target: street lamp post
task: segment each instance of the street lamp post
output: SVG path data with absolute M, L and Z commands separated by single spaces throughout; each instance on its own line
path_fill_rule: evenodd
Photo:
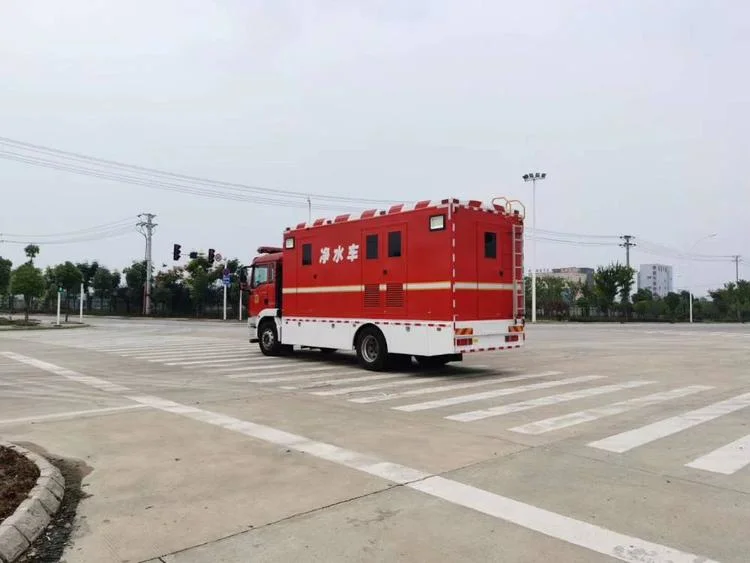
M 532 248 L 532 323 L 536 322 L 537 309 L 536 302 L 536 244 L 537 240 L 536 225 L 536 181 L 546 179 L 546 173 L 535 172 L 526 174 L 522 177 L 525 182 L 532 182 L 532 233 L 533 233 Z
M 693 324 L 693 304 L 694 298 L 692 288 L 692 283 L 691 279 L 688 280 L 689 302 L 689 322 Z M 705 240 L 716 237 L 717 233 L 713 233 L 700 238 L 688 249 L 688 254 L 700 243 Z M 691 270 L 691 275 L 692 273 L 692 267 Z

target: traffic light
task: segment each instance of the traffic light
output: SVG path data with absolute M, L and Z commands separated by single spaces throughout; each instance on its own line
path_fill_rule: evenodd
M 181 245 L 179 244 L 174 244 L 173 249 L 173 259 L 176 261 L 180 259 L 181 253 Z
M 208 251 L 208 262 L 212 264 L 214 262 L 214 258 L 215 250 L 211 248 L 209 248 Z
M 197 251 L 193 251 L 189 253 L 189 258 L 192 259 L 197 259 L 198 257 L 198 253 Z

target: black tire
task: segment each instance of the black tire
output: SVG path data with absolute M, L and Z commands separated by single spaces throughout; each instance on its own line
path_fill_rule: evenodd
M 272 320 L 268 320 L 262 322 L 258 330 L 258 336 L 259 346 L 262 353 L 267 356 L 279 356 L 282 350 L 282 347 L 278 340 L 278 334 L 275 324 Z
M 417 361 L 420 367 L 427 369 L 438 369 L 444 367 L 448 362 L 448 358 L 441 356 L 417 356 Z
M 387 365 L 388 357 L 387 344 L 381 331 L 374 327 L 369 326 L 362 329 L 358 336 L 356 344 L 356 352 L 359 364 L 362 368 L 372 371 L 381 371 L 385 369 Z

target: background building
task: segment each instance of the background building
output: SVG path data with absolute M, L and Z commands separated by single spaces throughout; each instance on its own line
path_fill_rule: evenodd
M 672 266 L 660 264 L 641 264 L 638 276 L 638 289 L 649 289 L 654 296 L 665 297 L 668 293 L 673 291 L 673 271 Z
M 537 270 L 536 274 L 539 277 L 549 277 L 560 278 L 571 282 L 582 283 L 590 285 L 593 283 L 593 276 L 595 271 L 593 268 L 577 267 L 566 267 L 562 268 L 555 268 L 543 270 Z

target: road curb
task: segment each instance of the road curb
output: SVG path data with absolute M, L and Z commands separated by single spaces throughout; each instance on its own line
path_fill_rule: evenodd
M 60 471 L 42 456 L 12 443 L 0 441 L 0 447 L 11 449 L 37 464 L 40 474 L 35 486 L 29 491 L 28 496 L 17 508 L 14 513 L 0 524 L 0 563 L 13 563 L 28 549 L 50 522 L 51 518 L 58 510 L 64 494 L 65 481 Z

